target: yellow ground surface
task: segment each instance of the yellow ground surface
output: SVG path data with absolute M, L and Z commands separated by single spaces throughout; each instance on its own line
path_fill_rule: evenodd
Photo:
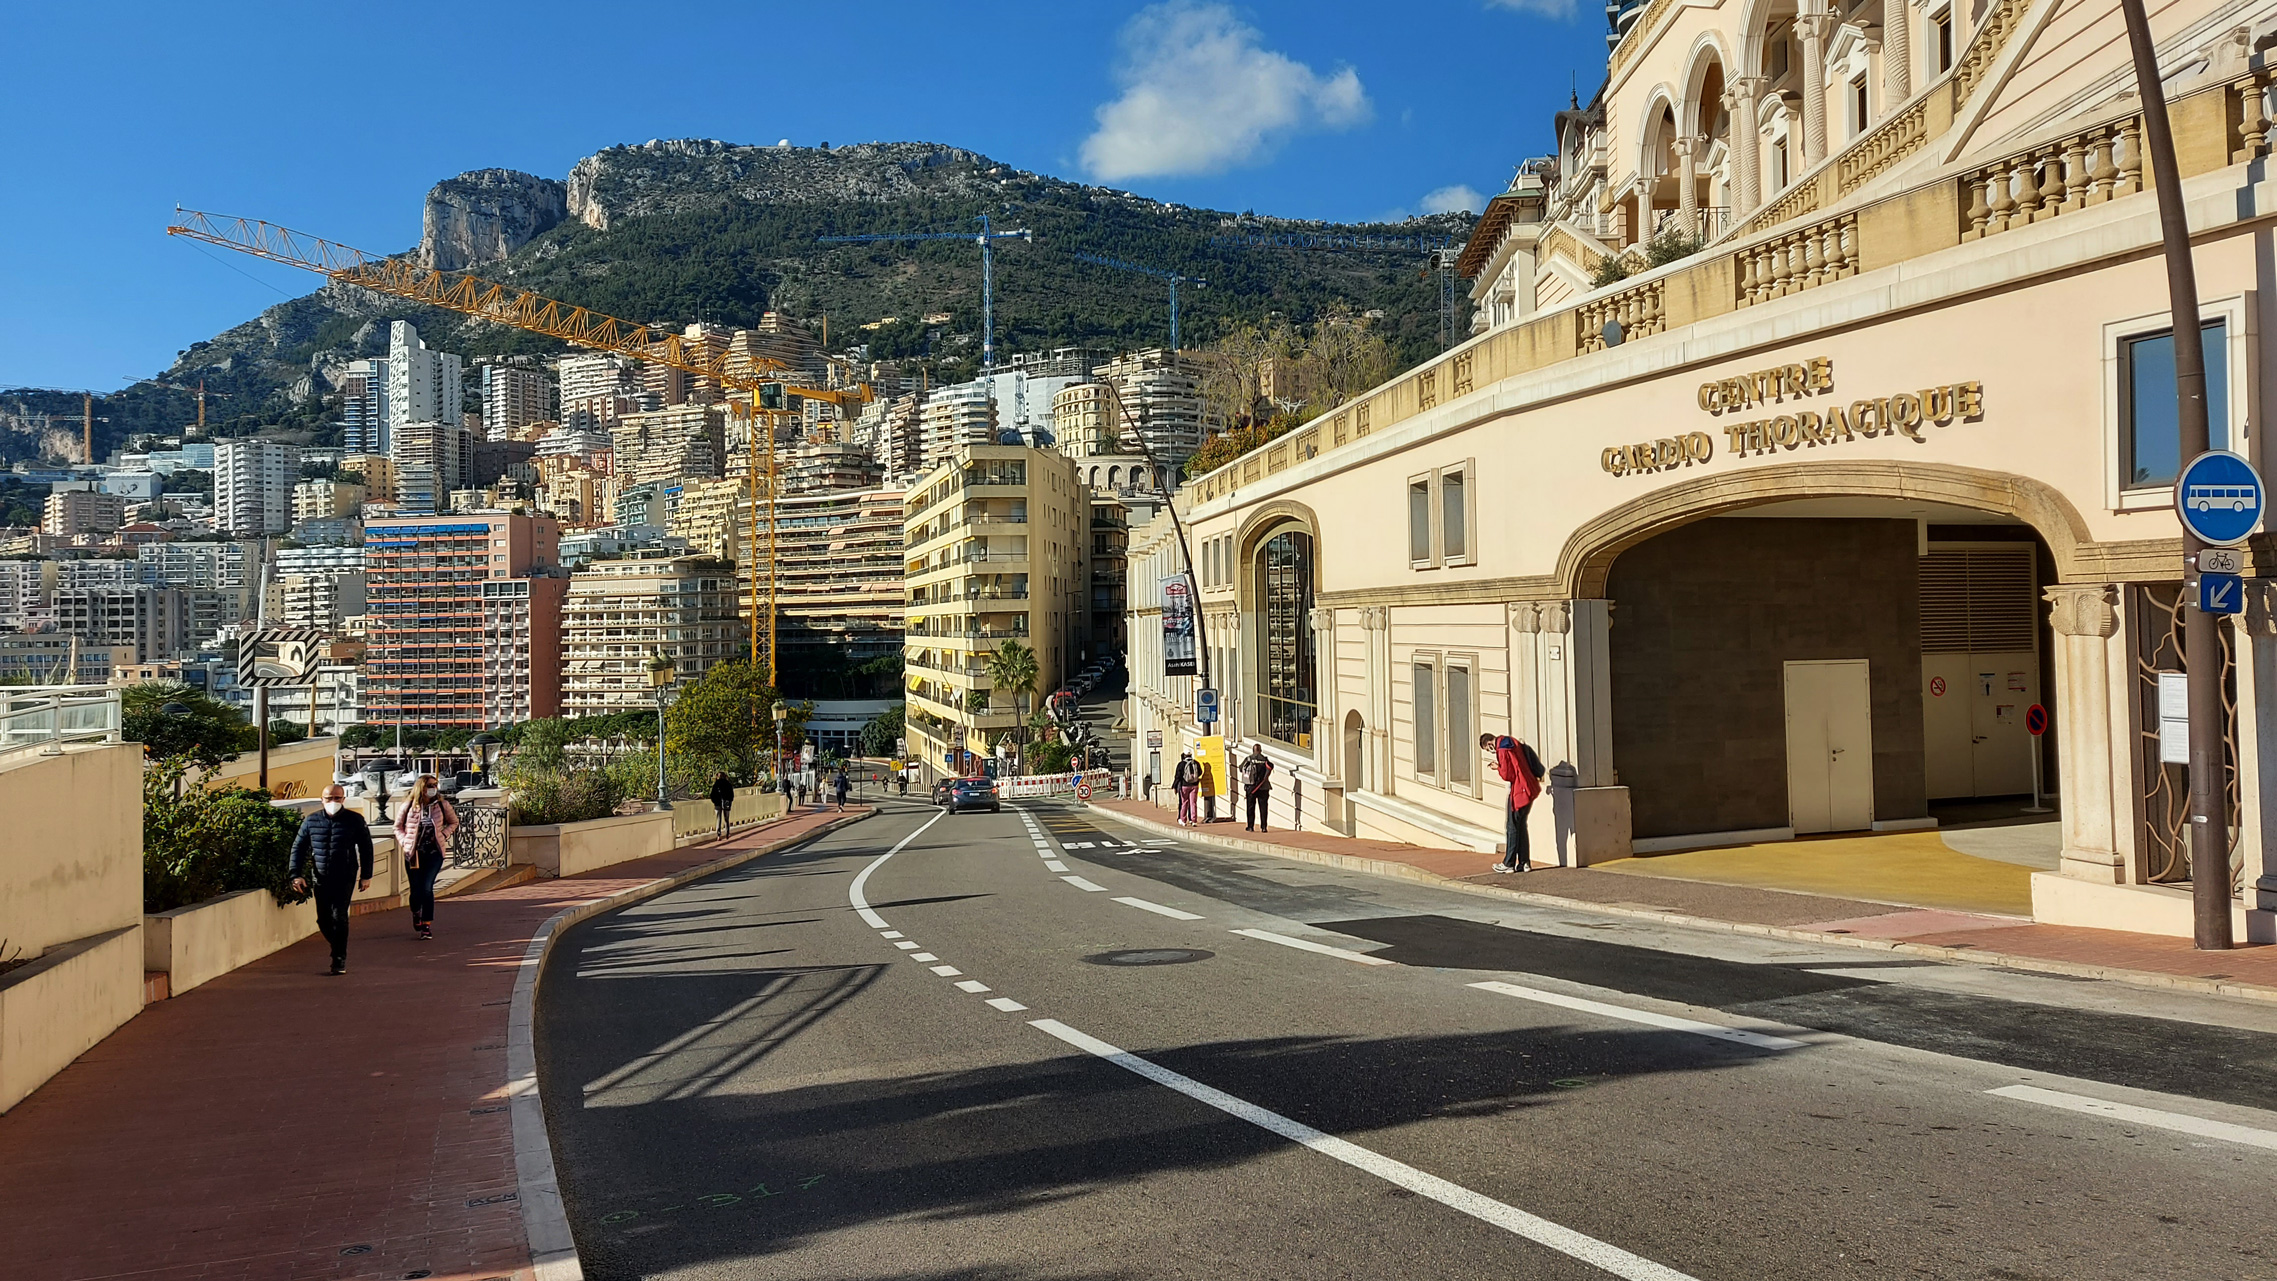
M 1949 910 L 2030 916 L 2030 867 L 1962 854 L 1947 847 L 1934 830 L 1768 843 L 1641 856 L 1592 865 L 1592 870 L 1760 888 L 1780 889 Z

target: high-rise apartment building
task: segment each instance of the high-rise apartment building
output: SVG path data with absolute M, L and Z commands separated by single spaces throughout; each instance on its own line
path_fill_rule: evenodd
M 91 644 L 76 635 L 56 632 L 32 634 L 0 634 L 0 684 L 52 685 L 57 684 L 101 685 L 107 683 L 118 669 L 135 663 L 133 647 Z
M 399 517 L 368 521 L 364 551 L 367 583 L 364 715 L 368 723 L 481 728 L 499 696 L 486 692 L 484 584 L 544 574 L 558 563 L 558 525 L 550 518 L 500 514 L 467 517 Z M 529 700 L 535 716 L 554 716 L 534 670 Z M 559 626 L 558 616 L 542 617 L 543 598 L 532 596 L 532 632 Z
M 121 496 L 85 490 L 66 490 L 49 494 L 44 502 L 42 533 L 67 537 L 87 533 L 105 533 L 116 530 L 125 523 L 126 499 Z
M 153 543 L 137 548 L 138 580 L 149 585 L 189 588 L 244 588 L 258 585 L 263 546 L 260 542 L 228 541 Z
M 653 406 L 644 398 L 632 360 L 610 353 L 587 353 L 561 357 L 557 362 L 559 422 L 572 430 L 609 431 L 623 414 Z
M 468 461 L 468 444 L 464 430 L 454 423 L 433 421 L 399 423 L 394 430 L 395 505 L 401 512 L 430 514 L 449 510 L 449 494 L 460 486 Z
M 738 514 L 748 515 L 747 484 L 741 480 L 726 479 L 690 481 L 682 486 L 679 498 L 664 523 L 667 535 L 685 539 L 687 547 L 694 553 L 730 560 L 737 559 L 747 525 Z
M 611 432 L 616 473 L 627 484 L 678 479 L 716 478 L 722 475 L 721 460 L 725 452 L 726 411 L 724 405 L 685 405 L 624 415 Z
M 552 377 L 542 368 L 487 362 L 479 366 L 481 385 L 483 434 L 489 441 L 517 440 L 519 432 L 535 423 L 554 420 L 557 416 L 558 398 Z
M 657 695 L 650 683 L 648 663 L 659 654 L 674 662 L 676 687 L 699 680 L 714 665 L 743 656 L 746 634 L 736 608 L 734 567 L 710 557 L 664 554 L 588 562 L 572 576 L 563 608 L 565 673 L 562 693 L 563 715 L 582 716 L 654 708 Z
M 918 471 L 925 472 L 947 465 L 962 449 L 996 444 L 997 406 L 990 394 L 990 384 L 982 379 L 935 390 L 923 399 L 919 412 L 919 442 Z
M 399 321 L 391 323 L 388 368 L 387 422 L 392 432 L 407 423 L 440 422 L 456 426 L 461 422 L 463 389 L 460 357 L 455 354 L 428 350 L 411 324 Z
M 856 444 L 827 441 L 804 444 L 792 449 L 780 465 L 781 492 L 787 495 L 860 490 L 876 488 L 883 482 L 885 469 L 869 448 Z
M 274 440 L 242 439 L 219 441 L 216 452 L 214 513 L 216 528 L 237 537 L 256 537 L 287 532 L 293 521 L 293 491 L 300 478 L 301 454 L 298 446 Z
M 347 453 L 386 454 L 391 444 L 388 391 L 390 366 L 386 358 L 365 358 L 350 362 L 342 382 L 341 424 L 343 446 Z
M 755 552 L 741 561 L 738 593 L 750 613 L 754 568 L 772 563 L 776 580 L 781 667 L 786 691 L 801 697 L 892 697 L 900 692 L 892 687 L 864 688 L 856 669 L 904 649 L 903 493 L 895 488 L 815 493 L 778 499 L 771 546 L 765 506 L 760 507 Z
M 559 572 L 485 581 L 482 585 L 482 655 L 486 725 L 507 725 L 560 714 L 563 675 L 562 646 L 563 603 L 570 580 L 565 573 Z
M 1195 357 L 1159 349 L 1150 349 L 1126 355 L 1097 367 L 1095 375 L 1115 385 L 1125 417 L 1119 428 L 1139 434 L 1153 455 L 1167 465 L 1176 465 L 1200 447 L 1209 432 L 1222 426 L 1202 396 L 1203 367 Z
M 361 569 L 337 574 L 311 573 L 281 573 L 271 578 L 265 620 L 269 625 L 318 628 L 330 633 L 340 632 L 343 620 L 366 613 L 366 580 Z
M 58 562 L 44 559 L 0 559 L 0 634 L 28 630 L 52 619 L 52 601 L 57 582 Z
M 112 588 L 131 587 L 143 581 L 137 562 L 111 558 L 61 560 L 54 565 L 54 585 L 57 590 L 95 588 Z
M 965 758 L 948 754 L 961 749 L 984 754 L 1053 688 L 1088 645 L 1087 567 L 1090 549 L 1090 502 L 1072 461 L 1050 449 L 983 444 L 960 450 L 949 462 L 926 473 L 905 499 L 906 673 L 911 744 L 936 768 L 958 768 Z M 1033 649 L 1038 672 L 1036 689 L 1023 708 L 1007 693 L 992 693 L 985 656 L 1009 639 Z
M 292 498 L 292 518 L 296 526 L 303 521 L 327 519 L 357 515 L 369 497 L 369 490 L 363 484 L 347 481 L 312 479 L 298 482 L 294 487 Z
M 384 453 L 349 454 L 343 457 L 340 466 L 342 472 L 360 475 L 366 490 L 366 502 L 389 504 L 395 502 L 395 468 L 391 455 Z
M 57 631 L 78 636 L 84 645 L 131 647 L 135 662 L 148 663 L 171 657 L 187 645 L 188 600 L 182 589 L 136 585 L 58 589 L 54 600 Z

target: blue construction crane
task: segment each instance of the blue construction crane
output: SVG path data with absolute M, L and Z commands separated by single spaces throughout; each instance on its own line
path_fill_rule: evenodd
M 1166 280 L 1169 284 L 1170 322 L 1170 349 L 1173 354 L 1179 351 L 1178 289 L 1181 284 L 1190 284 L 1206 288 L 1206 280 L 1156 268 L 1135 264 L 1112 258 L 1080 252 L 1072 256 L 1082 261 Z
M 1441 350 L 1451 347 L 1457 339 L 1455 315 L 1457 294 L 1454 267 L 1467 240 L 1448 236 L 1390 236 L 1318 233 L 1250 233 L 1213 236 L 1209 243 L 1212 248 L 1257 249 L 1298 249 L 1419 252 L 1426 255 L 1425 276 L 1436 270 L 1439 276 L 1439 313 Z
M 977 233 L 898 233 L 819 237 L 819 241 L 840 243 L 944 240 L 977 241 L 981 249 L 983 274 L 983 343 L 982 364 L 984 374 L 993 372 L 993 272 L 992 243 L 998 239 L 1033 240 L 1032 230 L 995 231 L 991 227 L 989 216 L 984 214 L 977 217 L 982 229 Z

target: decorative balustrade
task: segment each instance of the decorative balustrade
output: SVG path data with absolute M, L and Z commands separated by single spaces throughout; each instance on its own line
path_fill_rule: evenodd
M 1655 279 L 1581 304 L 1577 309 L 1577 352 L 1584 353 L 1602 350 L 1607 346 L 1604 331 L 1608 323 L 1619 323 L 1622 342 L 1661 332 L 1665 326 L 1665 287 L 1663 279 Z
M 2019 27 L 2032 0 L 1996 0 L 1982 20 L 1953 72 L 1953 102 L 1956 107 L 1966 102 L 2003 50 L 2007 42 Z
M 1971 240 L 2087 208 L 2143 189 L 2141 117 L 2137 114 L 1969 171 L 1960 178 L 1961 239 Z
M 1849 147 L 1838 161 L 1837 191 L 1845 196 L 1923 147 L 1928 140 L 1928 100 L 1925 96 L 1897 114 L 1886 119 Z
M 1743 307 L 1790 295 L 1855 274 L 1859 264 L 1856 215 L 1843 214 L 1806 228 L 1793 231 L 1738 251 L 1735 275 L 1738 305 Z
M 2273 75 L 2267 70 L 2257 70 L 2230 85 L 2229 91 L 2236 99 L 2238 145 L 2230 151 L 2230 163 L 2240 163 L 2269 154 L 2272 117 L 2270 104 Z

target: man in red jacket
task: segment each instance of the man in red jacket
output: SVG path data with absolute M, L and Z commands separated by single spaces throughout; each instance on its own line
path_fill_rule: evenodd
M 1493 866 L 1494 872 L 1505 873 L 1531 871 L 1526 820 L 1531 806 L 1540 794 L 1545 771 L 1534 749 L 1513 737 L 1480 734 L 1480 748 L 1494 756 L 1498 773 L 1509 785 L 1506 819 L 1505 858 Z

